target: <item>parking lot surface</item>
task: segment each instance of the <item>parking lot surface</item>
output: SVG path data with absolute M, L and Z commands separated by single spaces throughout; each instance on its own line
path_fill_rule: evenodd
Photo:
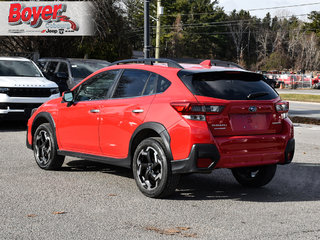
M 0 239 L 180 239 L 184 238 L 197 239 L 320 239 L 320 126 L 306 125 L 295 125 L 296 152 L 292 165 L 279 166 L 275 177 L 269 185 L 260 189 L 250 189 L 242 187 L 234 180 L 229 170 L 217 170 L 208 175 L 195 174 L 182 177 L 178 190 L 171 198 L 161 200 L 148 198 L 142 195 L 137 188 L 130 170 L 67 157 L 61 171 L 43 171 L 35 163 L 32 151 L 25 147 L 25 123 L 17 122 L 2 122 L 0 126 Z

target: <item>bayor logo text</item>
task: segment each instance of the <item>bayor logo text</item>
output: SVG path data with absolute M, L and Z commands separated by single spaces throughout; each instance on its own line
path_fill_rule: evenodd
M 29 25 L 34 28 L 37 28 L 41 26 L 43 22 L 47 22 L 46 27 L 60 28 L 61 26 L 60 22 L 64 22 L 65 29 L 71 29 L 76 31 L 80 28 L 75 22 L 70 20 L 70 18 L 62 14 L 66 12 L 67 6 L 64 4 L 57 4 L 41 6 L 26 7 L 25 8 L 23 4 L 17 3 L 10 4 L 8 23 L 11 25 L 19 25 L 24 23 Z

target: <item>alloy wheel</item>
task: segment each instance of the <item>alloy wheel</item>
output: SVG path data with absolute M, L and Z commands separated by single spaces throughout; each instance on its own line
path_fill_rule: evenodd
M 138 155 L 137 162 L 137 173 L 138 179 L 141 185 L 147 190 L 152 190 L 157 188 L 158 187 L 161 180 L 162 179 L 163 167 L 162 161 L 159 153 L 152 147 L 148 146 L 140 151 Z
M 35 140 L 35 156 L 37 161 L 42 165 L 46 165 L 49 161 L 51 157 L 52 151 L 52 144 L 50 136 L 48 132 L 44 130 L 42 130 L 38 132 L 38 133 Z

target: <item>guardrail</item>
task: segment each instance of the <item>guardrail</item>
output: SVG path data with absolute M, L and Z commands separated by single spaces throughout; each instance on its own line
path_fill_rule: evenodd
M 319 81 L 317 78 L 313 78 L 311 75 L 299 74 L 266 74 L 264 75 L 271 79 L 275 79 L 277 82 L 277 87 L 282 88 L 288 88 L 292 89 L 303 88 L 319 88 Z

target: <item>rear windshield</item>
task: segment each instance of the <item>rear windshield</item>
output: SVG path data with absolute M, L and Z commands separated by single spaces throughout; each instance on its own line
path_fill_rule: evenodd
M 187 87 L 194 95 L 198 95 L 203 96 L 228 100 L 270 100 L 278 97 L 277 92 L 272 89 L 269 85 L 262 80 L 262 75 L 257 74 L 248 72 L 207 72 L 205 73 L 180 73 L 179 76 Z

